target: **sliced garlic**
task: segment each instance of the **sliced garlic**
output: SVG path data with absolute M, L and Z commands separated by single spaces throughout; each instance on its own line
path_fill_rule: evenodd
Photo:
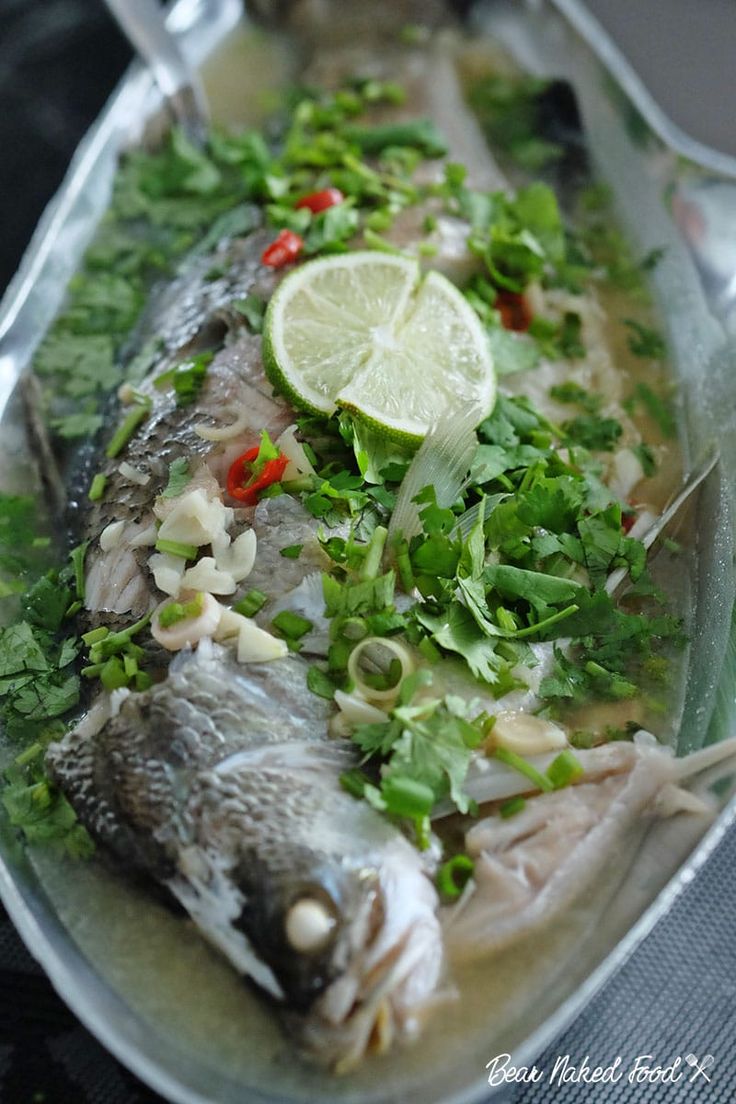
M 158 529 L 154 522 L 149 525 L 139 529 L 136 535 L 129 540 L 129 545 L 133 548 L 154 546 L 158 538 Z
M 203 557 L 193 566 L 185 570 L 182 579 L 182 585 L 186 588 L 218 595 L 228 595 L 234 593 L 237 587 L 236 581 L 231 574 L 219 570 L 214 557 Z
M 119 464 L 118 471 L 128 481 L 141 486 L 146 486 L 150 481 L 151 477 L 150 473 L 144 473 L 139 469 L 134 467 L 126 461 Z
M 216 631 L 220 620 L 221 612 L 220 604 L 211 595 L 204 593 L 202 597 L 202 607 L 200 615 L 185 618 L 164 629 L 160 624 L 159 617 L 163 608 L 171 604 L 168 600 L 160 604 L 154 612 L 151 623 L 151 633 L 155 640 L 169 651 L 177 651 L 189 645 L 194 645 L 205 637 L 211 637 Z
M 296 425 L 291 425 L 285 429 L 275 442 L 276 446 L 284 456 L 288 458 L 289 462 L 282 478 L 286 481 L 294 479 L 301 475 L 313 475 L 317 473 L 308 458 L 303 446 L 296 438 Z
M 230 545 L 219 550 L 212 544 L 218 569 L 231 575 L 237 584 L 245 579 L 251 572 L 255 563 L 257 544 L 256 532 L 252 530 L 247 530 L 239 535 Z
M 216 641 L 221 642 L 232 642 L 239 636 L 242 625 L 249 620 L 241 614 L 235 612 L 227 607 L 221 605 L 221 616 L 215 636 Z
M 617 451 L 610 460 L 610 477 L 609 484 L 613 493 L 623 501 L 628 500 L 634 488 L 644 477 L 644 471 L 643 466 L 639 458 L 631 448 L 624 448 Z
M 500 747 L 523 756 L 538 755 L 566 748 L 568 744 L 566 733 L 560 727 L 549 721 L 524 712 L 507 711 L 498 713 L 490 735 L 489 743 L 493 747 Z
M 255 622 L 248 618 L 244 618 L 239 632 L 237 658 L 239 662 L 244 663 L 269 661 L 285 657 L 289 653 L 285 641 L 278 639 L 259 627 Z
M 125 527 L 125 522 L 121 521 L 114 521 L 107 525 L 100 534 L 99 540 L 100 548 L 106 552 L 118 546 L 122 543 L 122 537 Z
M 370 703 L 356 693 L 348 693 L 336 689 L 334 697 L 343 717 L 351 724 L 374 723 L 380 723 L 387 720 L 387 714 L 383 711 Z
M 173 597 L 177 597 L 182 587 L 182 578 L 186 569 L 186 563 L 182 558 L 165 553 L 156 553 L 148 560 L 148 565 L 153 575 L 157 587 L 164 593 Z
M 202 489 L 198 488 L 174 499 L 175 507 L 167 512 L 159 531 L 159 538 L 199 546 L 208 544 L 231 525 L 234 517 L 233 509 L 224 506 L 220 498 L 209 498 Z M 158 502 L 154 509 L 158 517 Z

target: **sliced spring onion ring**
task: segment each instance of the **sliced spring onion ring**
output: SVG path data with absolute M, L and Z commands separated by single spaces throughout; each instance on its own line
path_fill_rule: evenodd
M 468 882 L 472 878 L 474 870 L 474 862 L 470 857 L 464 854 L 458 854 L 443 864 L 437 872 L 437 885 L 441 893 L 446 897 L 455 898 L 459 897 Z
M 396 697 L 401 684 L 406 677 L 414 672 L 415 664 L 412 655 L 405 645 L 393 638 L 366 637 L 355 646 L 348 660 L 348 673 L 355 685 L 357 692 L 368 701 L 387 701 Z M 375 665 L 378 673 L 380 669 L 377 658 L 371 659 L 371 652 L 375 653 L 379 649 L 390 654 L 400 665 L 400 675 L 393 686 L 383 689 L 376 689 L 365 679 L 365 672 L 361 670 L 361 660 L 371 662 Z

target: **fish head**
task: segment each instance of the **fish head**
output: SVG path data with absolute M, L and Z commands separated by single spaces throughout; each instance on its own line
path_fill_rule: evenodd
M 419 1032 L 424 1014 L 433 1000 L 444 966 L 442 934 L 437 914 L 437 896 L 422 859 L 406 840 L 397 836 L 383 849 L 379 858 L 353 871 L 355 893 L 351 910 L 342 917 L 341 932 L 335 942 L 332 979 L 313 1003 L 298 1029 L 304 1047 L 339 1072 L 347 1072 L 357 1066 L 366 1053 L 383 1053 L 395 1044 L 413 1039 Z
M 308 849 L 292 854 L 290 867 L 280 885 L 246 904 L 240 919 L 257 953 L 268 964 L 283 991 L 287 1017 L 306 1050 L 322 1062 L 343 1071 L 352 1068 L 368 1051 L 380 1051 L 419 1032 L 422 1009 L 435 991 L 444 964 L 435 890 L 423 867 L 422 859 L 406 840 L 396 835 L 388 845 L 356 862 L 353 855 L 336 860 Z
M 260 767 L 256 773 L 253 756 L 238 757 L 217 769 L 201 823 L 217 851 L 234 857 L 228 876 L 240 906 L 231 921 L 275 983 L 269 987 L 302 1044 L 320 1062 L 343 1070 L 357 1063 L 366 1051 L 383 1048 L 418 1031 L 422 1006 L 432 997 L 442 970 L 443 959 L 437 895 L 429 873 L 434 856 L 420 853 L 394 826 L 364 801 L 356 801 L 337 784 L 336 769 L 353 762 L 351 752 L 320 744 L 271 747 L 259 753 Z

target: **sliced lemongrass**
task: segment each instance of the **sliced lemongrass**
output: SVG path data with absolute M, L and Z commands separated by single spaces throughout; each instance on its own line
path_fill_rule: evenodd
M 203 638 L 213 636 L 217 629 L 221 615 L 221 606 L 210 594 L 203 593 L 201 604 L 201 612 L 193 617 L 186 617 L 167 627 L 161 626 L 160 619 L 163 610 L 172 604 L 167 600 L 154 611 L 151 626 L 152 635 L 157 642 L 169 651 L 178 651 L 185 647 L 196 644 Z
M 401 642 L 392 638 L 368 637 L 356 645 L 348 660 L 348 673 L 355 685 L 358 693 L 368 701 L 388 701 L 396 697 L 403 680 L 415 671 L 415 664 L 409 649 Z M 361 663 L 373 666 L 376 674 L 384 674 L 380 656 L 381 652 L 388 654 L 400 664 L 400 673 L 393 686 L 382 688 L 374 688 L 366 678 L 366 672 L 361 669 Z
M 543 718 L 519 711 L 507 711 L 497 714 L 489 739 L 490 746 L 502 748 L 522 756 L 537 755 L 567 748 L 568 742 L 565 731 L 554 723 Z

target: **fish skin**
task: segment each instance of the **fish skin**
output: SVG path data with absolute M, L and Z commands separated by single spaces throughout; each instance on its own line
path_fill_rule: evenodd
M 184 904 L 205 936 L 282 1002 L 291 1023 L 333 1063 L 362 1052 L 373 1024 L 369 993 L 409 948 L 411 969 L 396 990 L 396 1032 L 403 1032 L 401 999 L 409 983 L 412 1004 L 430 995 L 443 964 L 436 894 L 427 874 L 432 862 L 419 854 L 395 827 L 366 803 L 356 801 L 341 788 L 338 774 L 358 760 L 350 742 L 331 740 L 326 734 L 330 704 L 305 691 L 306 663 L 295 655 L 277 663 L 239 666 L 225 648 L 201 645 L 196 653 L 182 654 L 171 666 L 167 679 L 146 692 L 125 697 L 117 714 L 95 725 L 82 724 L 49 749 L 47 762 L 53 778 L 71 800 L 83 825 L 128 868 L 154 875 Z M 324 950 L 310 955 L 293 951 L 285 935 L 285 918 L 290 906 L 304 895 L 325 902 L 337 919 L 334 935 Z M 332 1016 L 347 977 L 352 980 L 355 998 L 332 1025 L 325 1010 Z M 397 916 L 390 894 L 412 893 L 412 904 Z M 351 1011 L 356 1000 L 359 1011 L 366 978 L 365 1013 L 351 1027 Z M 419 962 L 415 942 L 430 949 L 430 962 Z M 246 944 L 256 961 L 251 969 L 245 956 Z

